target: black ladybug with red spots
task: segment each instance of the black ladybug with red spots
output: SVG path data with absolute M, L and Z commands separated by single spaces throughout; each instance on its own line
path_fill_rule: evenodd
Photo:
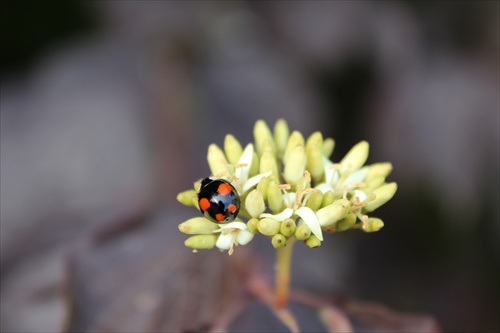
M 207 219 L 219 223 L 225 223 L 232 222 L 237 217 L 240 207 L 240 198 L 236 190 L 228 181 L 221 179 L 217 179 L 213 180 L 209 178 L 205 178 L 201 183 L 201 187 L 198 193 L 198 202 L 200 210 Z

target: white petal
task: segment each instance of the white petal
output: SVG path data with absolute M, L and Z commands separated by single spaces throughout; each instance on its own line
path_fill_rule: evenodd
M 233 229 L 246 230 L 247 228 L 246 224 L 242 222 L 233 222 L 223 225 L 221 225 L 220 229 Z
M 333 193 L 333 188 L 329 185 L 326 183 L 322 183 L 318 185 L 314 188 L 320 191 L 324 194 L 329 191 L 332 191 Z
M 269 176 L 272 174 L 272 171 L 268 171 L 268 172 L 260 174 L 257 175 L 247 180 L 243 186 L 241 195 L 245 193 L 251 188 L 259 183 L 262 178 Z
M 217 247 L 222 250 L 229 250 L 234 241 L 233 239 L 233 235 L 230 233 L 226 235 L 222 234 L 221 234 L 217 240 L 216 244 L 216 248 Z
M 241 245 L 245 245 L 247 244 L 253 239 L 254 235 L 254 234 L 247 230 L 243 230 L 239 232 L 236 239 L 237 243 Z
M 292 216 L 293 214 L 293 209 L 289 208 L 287 208 L 282 212 L 280 213 L 275 215 L 266 213 L 260 215 L 260 218 L 269 218 L 273 219 L 277 221 L 282 221 Z
M 361 203 L 362 202 L 365 201 L 367 198 L 368 197 L 366 193 L 360 190 L 354 190 L 354 197 L 357 197 Z
M 364 167 L 356 171 L 351 174 L 345 179 L 344 184 L 345 185 L 351 188 L 353 187 L 352 184 L 354 182 L 362 182 L 366 176 L 368 172 L 368 167 Z
M 315 213 L 314 212 L 311 208 L 307 207 L 300 207 L 295 213 L 302 218 L 306 225 L 310 228 L 312 233 L 321 241 L 323 241 L 322 231 L 318 220 Z
M 238 162 L 239 165 L 243 165 L 235 169 L 235 176 L 241 180 L 242 182 L 246 182 L 248 178 L 248 174 L 250 170 L 251 164 L 252 162 L 254 149 L 252 144 L 248 144 L 245 148 Z

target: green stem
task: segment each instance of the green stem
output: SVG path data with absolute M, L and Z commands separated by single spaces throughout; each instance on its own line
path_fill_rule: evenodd
M 291 277 L 291 261 L 293 249 L 293 246 L 296 240 L 294 237 L 291 237 L 287 242 L 286 246 L 277 249 L 276 270 L 276 296 L 275 305 L 277 309 L 281 309 L 286 308 L 288 300 L 289 294 L 289 289 Z

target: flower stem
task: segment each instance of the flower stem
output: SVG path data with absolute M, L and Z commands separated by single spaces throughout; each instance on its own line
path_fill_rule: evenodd
M 275 306 L 277 309 L 281 309 L 286 308 L 288 302 L 289 294 L 289 290 L 291 274 L 291 261 L 294 243 L 295 243 L 296 239 L 292 236 L 287 242 L 286 246 L 277 249 L 276 270 L 276 295 Z

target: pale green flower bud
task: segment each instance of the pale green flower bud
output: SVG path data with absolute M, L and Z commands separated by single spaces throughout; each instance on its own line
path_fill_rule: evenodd
M 247 196 L 245 200 L 245 206 L 247 211 L 250 215 L 252 217 L 257 217 L 264 212 L 266 208 L 263 196 L 259 190 L 253 189 Z
M 312 144 L 307 147 L 306 148 L 307 164 L 306 166 L 308 171 L 310 172 L 312 177 L 315 182 L 320 182 L 324 174 L 323 155 L 319 145 Z
M 331 138 L 326 138 L 323 142 L 323 144 L 321 148 L 323 155 L 328 158 L 329 157 L 330 157 L 333 152 L 335 144 L 335 141 Z
M 306 151 L 311 145 L 322 147 L 323 143 L 323 138 L 321 132 L 317 131 L 317 132 L 312 133 L 309 137 L 306 142 Z
M 289 136 L 289 128 L 285 120 L 283 119 L 278 119 L 274 127 L 274 138 L 276 145 L 277 152 L 278 156 L 283 156 L 285 150 L 288 142 Z
M 266 152 L 271 153 L 274 157 L 276 154 L 275 149 L 276 149 L 273 141 L 269 139 L 266 139 L 263 144 L 262 147 L 261 155 Z
M 368 169 L 367 175 L 366 175 L 364 180 L 365 182 L 369 182 L 374 179 L 377 178 L 382 177 L 384 178 L 388 176 L 391 172 L 393 168 L 391 163 L 387 162 L 383 162 L 379 163 L 375 163 L 369 166 Z
M 210 144 L 208 148 L 207 160 L 211 171 L 212 175 L 216 176 L 227 172 L 228 163 L 225 156 L 223 151 L 215 144 Z
M 218 229 L 219 227 L 217 224 L 210 221 L 203 217 L 196 217 L 188 220 L 178 225 L 180 231 L 186 234 L 212 234 L 213 231 Z
M 355 214 L 351 212 L 352 213 L 349 213 L 341 220 L 336 223 L 336 231 L 344 231 L 350 229 L 356 222 L 357 218 Z
M 263 196 L 264 200 L 267 201 L 267 190 L 268 186 L 271 181 L 271 177 L 263 177 L 259 182 L 257 185 L 256 189 L 260 191 Z
M 379 176 L 372 179 L 368 182 L 365 182 L 365 186 L 362 188 L 363 192 L 368 193 L 372 192 L 373 191 L 381 186 L 385 183 L 385 177 L 383 177 Z
M 269 171 L 273 172 L 272 173 L 272 176 L 277 180 L 279 175 L 278 170 L 278 165 L 276 159 L 276 157 L 270 152 L 266 151 L 261 155 L 260 164 L 260 172 L 258 173 L 265 173 Z
M 257 234 L 258 232 L 258 224 L 259 220 L 256 218 L 252 218 L 247 222 L 247 226 L 248 230 L 254 234 Z
M 229 161 L 229 163 L 234 165 L 237 164 L 241 156 L 243 151 L 242 147 L 240 143 L 233 135 L 229 134 L 225 136 L 224 145 L 224 150 Z
M 300 178 L 304 175 L 307 159 L 304 149 L 303 145 L 297 145 L 293 149 L 289 151 L 287 161 L 284 168 L 284 178 L 290 185 L 295 185 Z
M 197 196 L 197 192 L 194 190 L 187 190 L 182 192 L 177 195 L 177 200 L 181 203 L 187 206 L 194 206 L 193 202 L 193 198 L 196 198 Z
M 280 231 L 280 233 L 286 237 L 288 237 L 292 236 L 295 232 L 297 228 L 296 224 L 294 220 L 289 218 L 290 219 L 286 219 L 281 222 Z
M 320 246 L 321 244 L 321 242 L 316 236 L 312 235 L 307 239 L 306 244 L 311 248 L 316 248 Z
M 320 225 L 323 227 L 326 227 L 332 225 L 342 219 L 346 216 L 350 209 L 350 204 L 348 200 L 344 199 L 338 199 L 334 203 L 327 206 L 318 210 L 316 214 Z
M 363 227 L 363 231 L 368 232 L 375 232 L 381 230 L 384 225 L 383 221 L 381 219 L 377 218 L 368 218 L 368 221 L 366 227 L 367 228 Z
M 259 156 L 261 155 L 263 150 L 263 146 L 267 139 L 274 146 L 274 143 L 273 136 L 267 124 L 263 120 L 259 120 L 255 123 L 254 130 L 254 136 L 256 148 L 257 151 Z M 275 151 L 274 147 L 272 151 Z
M 368 142 L 362 141 L 353 146 L 350 150 L 341 161 L 340 164 L 346 169 L 351 171 L 355 171 L 362 167 L 368 158 L 369 146 Z
M 295 237 L 299 240 L 305 240 L 311 237 L 311 229 L 305 224 L 301 224 L 303 225 L 298 226 L 295 232 Z
M 283 158 L 283 162 L 286 164 L 288 160 L 290 153 L 293 149 L 298 146 L 302 146 L 303 147 L 305 143 L 303 137 L 301 133 L 297 131 L 294 131 L 290 136 L 285 150 Z
M 265 218 L 261 220 L 260 220 L 258 224 L 258 229 L 261 234 L 268 236 L 273 236 L 277 234 L 280 230 L 281 224 L 280 222 L 270 218 Z
M 285 246 L 286 244 L 286 239 L 283 235 L 278 233 L 272 237 L 272 241 L 271 241 L 274 248 L 277 249 Z
M 394 182 L 385 184 L 371 192 L 370 196 L 375 195 L 375 199 L 369 202 L 363 209 L 367 212 L 371 212 L 373 211 L 387 202 L 393 197 L 396 192 L 397 188 L 397 184 Z
M 327 191 L 327 192 L 323 194 L 323 198 L 321 206 L 324 207 L 326 207 L 330 205 L 334 202 L 335 198 L 333 191 Z
M 185 246 L 194 249 L 211 249 L 215 246 L 218 235 L 196 235 L 188 238 L 185 242 Z
M 321 205 L 323 200 L 323 196 L 322 192 L 318 190 L 310 194 L 310 196 L 307 201 L 306 204 L 306 206 L 310 208 L 314 211 L 316 211 L 321 208 Z
M 253 155 L 251 165 L 249 172 L 249 175 L 250 177 L 258 174 L 259 168 L 259 158 L 256 152 L 254 152 Z
M 283 205 L 283 202 L 281 190 L 277 186 L 276 182 L 272 181 L 268 184 L 267 191 L 267 198 L 269 209 L 274 212 L 277 212 L 281 210 Z

